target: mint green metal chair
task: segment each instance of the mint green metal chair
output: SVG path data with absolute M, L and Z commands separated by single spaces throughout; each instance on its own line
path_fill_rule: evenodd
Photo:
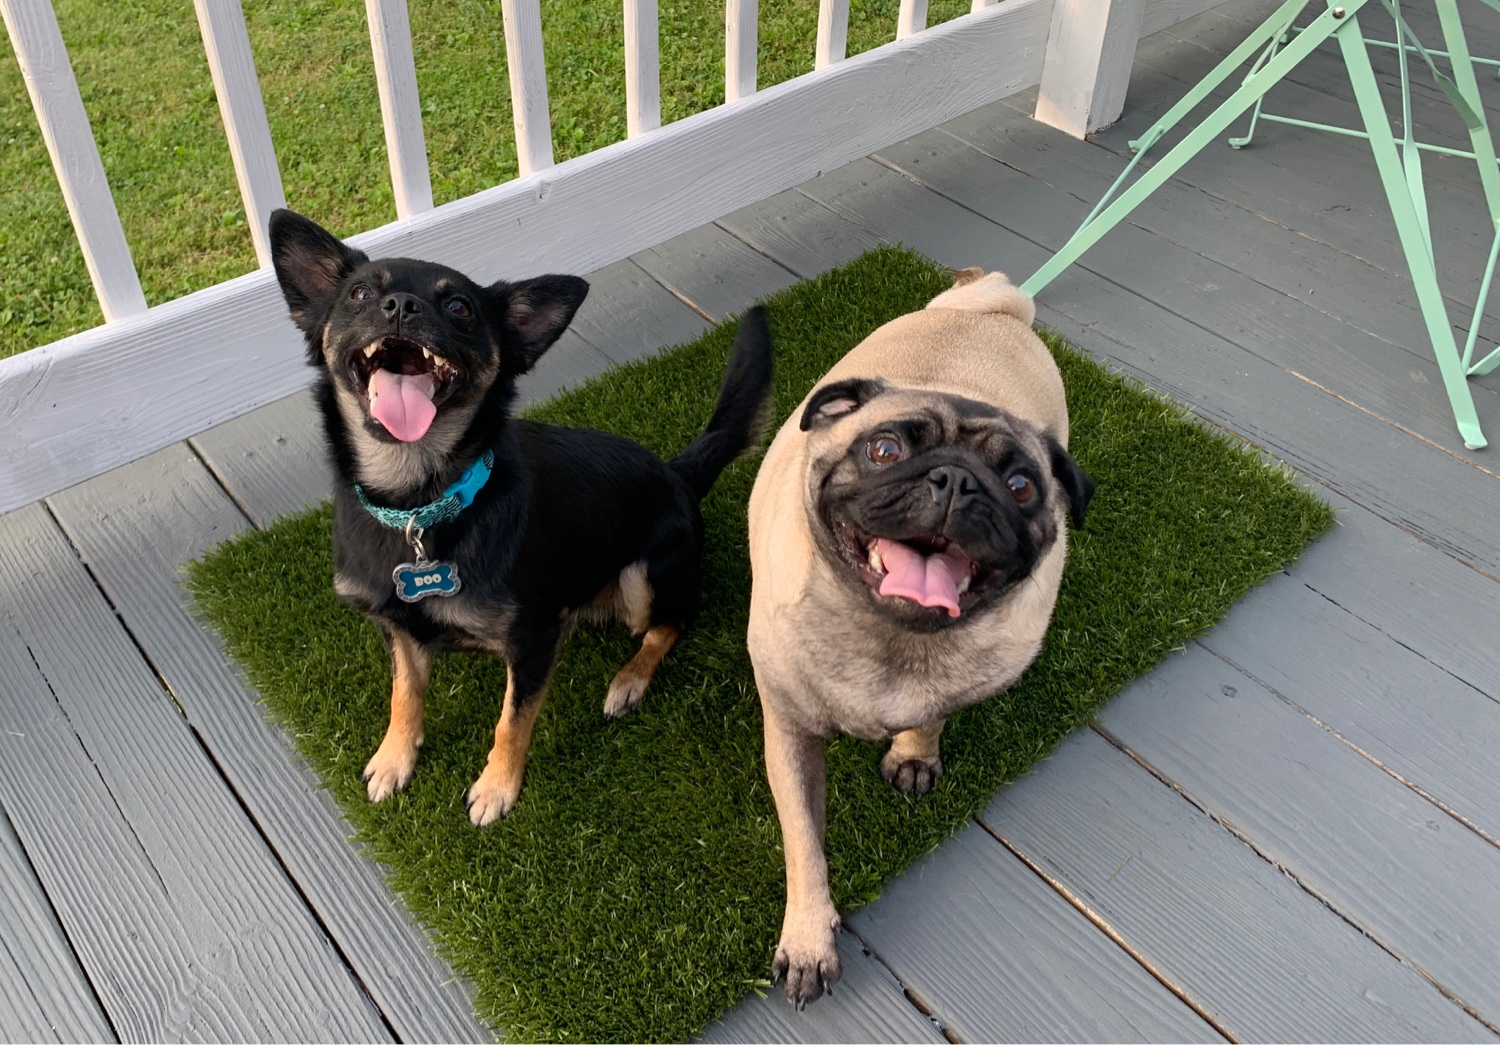
M 1068 242 L 1022 286 L 1034 296 L 1248 109 L 1254 108 L 1248 135 L 1228 140 L 1236 149 L 1250 143 L 1258 120 L 1273 121 L 1369 139 L 1459 432 L 1468 449 L 1486 447 L 1467 378 L 1500 368 L 1500 347 L 1474 363 L 1478 329 L 1500 251 L 1500 169 L 1478 92 L 1475 64 L 1500 65 L 1470 56 L 1456 0 L 1434 0 L 1447 50 L 1428 50 L 1416 36 L 1402 14 L 1400 0 L 1377 0 L 1392 16 L 1399 36 L 1395 43 L 1364 38 L 1356 14 L 1373 0 L 1332 0 L 1307 26 L 1295 28 L 1294 21 L 1318 0 L 1288 0 L 1140 138 L 1129 143 L 1136 155 Z M 1475 160 L 1495 235 L 1464 348 L 1460 354 L 1437 278 L 1420 156 L 1425 149 Z M 1364 131 L 1304 121 L 1262 112 L 1263 95 L 1330 37 L 1340 46 L 1364 127 Z M 1411 112 L 1407 54 L 1418 54 L 1468 130 L 1473 151 L 1458 151 L 1416 141 Z M 1252 57 L 1254 62 L 1239 88 L 1131 186 L 1115 196 L 1149 149 Z M 1404 137 L 1398 142 L 1392 133 L 1369 57 L 1368 46 L 1395 47 L 1400 57 Z M 1440 72 L 1432 56 L 1447 57 L 1452 76 Z M 1500 0 L 1470 0 L 1499 11 Z

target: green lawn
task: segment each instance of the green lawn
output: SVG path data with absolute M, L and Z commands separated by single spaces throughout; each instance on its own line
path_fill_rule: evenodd
M 707 498 L 704 614 L 667 658 L 641 708 L 621 722 L 600 713 L 609 679 L 639 645 L 620 629 L 581 628 L 566 645 L 537 727 L 521 800 L 511 816 L 480 832 L 469 826 L 461 796 L 484 763 L 505 685 L 503 665 L 488 657 L 450 653 L 435 661 L 418 772 L 408 790 L 378 807 L 367 802 L 359 771 L 380 740 L 388 716 L 389 662 L 376 629 L 332 593 L 329 513 L 326 505 L 225 543 L 190 569 L 199 605 L 286 731 L 343 807 L 361 841 L 473 991 L 480 1016 L 518 1041 L 687 1040 L 768 974 L 784 900 L 781 836 L 765 780 L 760 712 L 745 646 L 749 589 L 745 507 L 758 460 L 732 464 Z M 925 799 L 908 801 L 879 777 L 880 745 L 839 738 L 829 750 L 828 847 L 832 897 L 844 912 L 870 902 L 896 872 L 938 844 L 1133 678 L 1216 622 L 1240 596 L 1295 557 L 1332 522 L 1332 510 L 1248 449 L 1191 420 L 1182 408 L 1127 383 L 1049 335 L 1067 388 L 1074 454 L 1099 485 L 1085 528 L 1074 535 L 1058 607 L 1041 656 L 1012 691 L 957 715 L 943 737 L 944 777 Z M 776 419 L 785 418 L 820 375 L 880 322 L 922 306 L 952 282 L 945 270 L 908 251 L 884 247 L 769 300 L 776 355 Z M 677 452 L 706 422 L 737 325 L 732 319 L 684 347 L 611 372 L 533 411 L 541 420 L 619 431 L 666 455 Z M 309 570 L 326 578 L 309 592 Z
M 53 0 L 148 302 L 156 304 L 250 271 L 256 263 L 190 0 Z M 363 3 L 357 0 L 244 0 L 243 4 L 289 204 L 346 236 L 395 219 Z M 12 51 L 4 47 L 0 66 L 0 358 L 101 323 L 102 319 Z M 500 3 L 475 0 L 408 0 L 435 202 L 458 199 L 517 175 Z M 625 137 L 621 3 L 542 0 L 555 154 L 559 162 Z M 723 101 L 724 10 L 721 0 L 661 0 L 660 18 L 663 121 L 668 123 Z M 816 0 L 761 0 L 759 84 L 765 86 L 811 70 L 816 29 Z M 857 53 L 893 39 L 898 0 L 852 0 L 848 53 Z M 931 0 L 930 25 L 968 12 L 970 0 Z

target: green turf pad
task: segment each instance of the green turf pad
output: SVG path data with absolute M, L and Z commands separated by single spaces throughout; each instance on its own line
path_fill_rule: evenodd
M 199 605 L 280 721 L 328 785 L 398 893 L 428 928 L 442 953 L 473 985 L 480 1015 L 508 1037 L 544 1040 L 671 1040 L 691 1037 L 766 976 L 780 924 L 784 891 L 780 832 L 764 774 L 759 709 L 744 641 L 749 600 L 746 507 L 757 461 L 731 466 L 706 501 L 707 551 L 703 616 L 668 657 L 640 709 L 619 723 L 601 715 L 607 683 L 637 646 L 621 629 L 581 629 L 566 645 L 532 746 L 522 798 L 509 818 L 480 832 L 466 820 L 462 794 L 483 767 L 504 687 L 504 666 L 481 655 L 440 656 L 428 696 L 425 744 L 411 788 L 379 806 L 367 803 L 359 773 L 383 735 L 390 671 L 378 630 L 333 596 L 327 506 L 230 541 L 190 568 Z M 1253 452 L 1196 423 L 1178 406 L 1139 389 L 1050 337 L 1067 386 L 1074 453 L 1100 486 L 1084 530 L 1075 536 L 1056 615 L 1041 657 L 1013 690 L 954 718 L 943 740 L 946 774 L 931 794 L 915 802 L 899 795 L 877 773 L 882 746 L 840 738 L 829 746 L 828 849 L 834 902 L 845 912 L 872 901 L 891 877 L 938 844 L 1129 681 L 1217 621 L 1240 595 L 1288 562 L 1333 522 L 1331 510 Z M 768 300 L 777 356 L 778 424 L 827 368 L 879 324 L 922 305 L 952 282 L 945 270 L 909 251 L 884 247 Z M 707 420 L 737 324 L 729 321 L 690 344 L 613 372 L 530 412 L 539 420 L 619 431 L 668 456 L 685 445 Z

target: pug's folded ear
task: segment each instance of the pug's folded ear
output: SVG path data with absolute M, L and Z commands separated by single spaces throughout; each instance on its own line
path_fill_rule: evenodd
M 1095 492 L 1096 484 L 1081 468 L 1068 451 L 1053 436 L 1047 435 L 1046 440 L 1049 453 L 1051 471 L 1067 495 L 1071 518 L 1074 528 L 1082 528 L 1086 512 Z
M 879 380 L 860 378 L 854 378 L 829 384 L 817 389 L 809 399 L 800 420 L 800 430 L 804 431 L 825 426 L 859 409 L 886 390 L 885 384 Z

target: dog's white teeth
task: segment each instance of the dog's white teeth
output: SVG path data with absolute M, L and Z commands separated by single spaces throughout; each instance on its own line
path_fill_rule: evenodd
M 876 549 L 873 544 L 868 551 L 868 563 L 872 570 L 878 574 L 882 574 L 885 572 L 882 558 Z
M 957 586 L 957 591 L 960 595 L 966 593 L 970 588 L 972 577 L 966 574 L 960 581 Z
M 433 353 L 430 354 L 433 361 L 438 367 L 445 367 L 449 365 L 445 357 Z
M 431 351 L 424 347 L 422 351 L 424 358 L 429 359 L 433 358 L 433 354 Z
M 363 353 L 366 358 L 374 357 L 373 356 L 377 350 L 375 343 L 367 346 Z

